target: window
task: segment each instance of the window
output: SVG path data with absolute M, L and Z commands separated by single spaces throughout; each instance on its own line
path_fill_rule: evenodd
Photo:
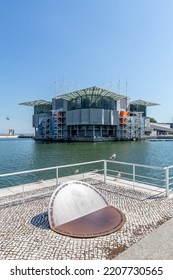
M 78 96 L 78 97 L 68 102 L 68 110 L 82 109 L 87 108 L 105 109 L 115 110 L 115 101 L 110 97 L 102 96 L 100 95 L 92 94 L 90 95 Z

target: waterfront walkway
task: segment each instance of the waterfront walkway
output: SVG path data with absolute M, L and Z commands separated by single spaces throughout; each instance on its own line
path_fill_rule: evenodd
M 115 259 L 120 260 L 173 260 L 173 218 L 172 218 L 160 226 L 151 233 L 126 250 L 122 253 L 118 255 Z
M 143 192 L 138 189 L 128 188 L 117 181 L 109 181 L 105 184 L 99 179 L 90 176 L 85 178 L 86 181 L 99 189 L 109 203 L 117 207 L 123 211 L 126 216 L 127 221 L 123 227 L 118 231 L 112 234 L 101 237 L 84 239 L 80 238 L 73 238 L 55 233 L 49 227 L 47 211 L 51 193 L 56 188 L 55 184 L 55 180 L 43 181 L 37 182 L 29 186 L 28 193 L 35 196 L 24 203 L 20 200 L 22 187 L 14 187 L 9 190 L 0 189 L 0 202 L 1 206 L 0 211 L 0 259 L 76 259 L 80 260 L 105 259 L 161 259 L 169 260 L 173 258 L 173 199 L 162 196 L 153 196 L 149 190 Z M 79 175 L 62 179 L 60 183 L 64 180 L 81 179 Z

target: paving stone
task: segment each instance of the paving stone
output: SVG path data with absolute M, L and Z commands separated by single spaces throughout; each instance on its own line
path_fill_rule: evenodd
M 149 193 L 135 190 L 122 186 L 105 184 L 101 181 L 91 180 L 86 181 L 98 188 L 110 204 L 120 209 L 126 216 L 127 220 L 124 226 L 117 232 L 101 237 L 84 239 L 82 238 L 73 238 L 55 233 L 50 229 L 47 215 L 48 205 L 51 193 L 55 186 L 46 189 L 50 192 L 49 196 L 40 197 L 40 190 L 34 190 L 35 197 L 30 201 L 23 203 L 19 202 L 8 206 L 5 203 L 10 203 L 10 199 L 14 200 L 16 196 L 11 196 L 0 198 L 0 202 L 5 204 L 0 210 L 0 260 L 17 259 L 26 259 L 30 260 L 43 259 L 78 259 L 82 260 L 91 259 L 111 259 L 115 258 L 121 253 L 146 236 L 168 220 L 173 216 L 173 199 L 168 199 L 164 197 L 157 197 L 151 198 Z

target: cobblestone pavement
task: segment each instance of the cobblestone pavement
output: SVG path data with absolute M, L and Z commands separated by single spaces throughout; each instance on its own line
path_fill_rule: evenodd
M 55 233 L 49 227 L 47 211 L 50 197 L 40 198 L 28 202 L 7 207 L 0 208 L 0 260 L 11 259 L 25 259 L 23 260 L 48 259 L 72 259 L 83 260 L 106 259 L 112 259 L 155 229 L 173 216 L 173 199 L 169 199 L 162 197 L 150 197 L 145 193 L 122 187 L 107 185 L 101 182 L 86 180 L 99 189 L 110 204 L 120 209 L 126 215 L 127 221 L 123 227 L 118 231 L 112 234 L 101 237 L 84 239 L 80 238 L 73 238 Z

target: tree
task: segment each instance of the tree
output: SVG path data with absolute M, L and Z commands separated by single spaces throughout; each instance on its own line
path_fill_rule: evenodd
M 151 123 L 157 123 L 157 119 L 156 121 L 155 119 L 151 117 L 150 120 Z

